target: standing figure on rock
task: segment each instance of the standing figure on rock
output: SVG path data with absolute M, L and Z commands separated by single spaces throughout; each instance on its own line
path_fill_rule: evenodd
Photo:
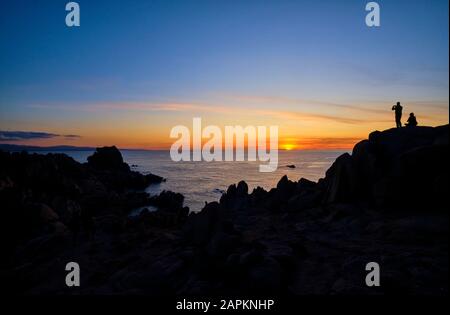
M 412 127 L 418 126 L 417 125 L 418 123 L 417 122 L 416 115 L 415 117 L 414 113 L 410 113 L 410 115 L 405 126 Z
M 392 110 L 395 111 L 395 116 L 396 126 L 397 128 L 401 128 L 402 126 L 401 122 L 402 112 L 403 107 L 400 104 L 400 102 L 396 102 L 398 103 L 392 107 Z

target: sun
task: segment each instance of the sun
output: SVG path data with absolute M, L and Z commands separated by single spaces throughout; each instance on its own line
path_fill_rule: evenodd
M 286 143 L 288 144 L 283 144 L 282 147 L 282 149 L 290 151 L 288 150 L 292 150 L 296 147 L 294 146 L 296 145 L 292 144 Z

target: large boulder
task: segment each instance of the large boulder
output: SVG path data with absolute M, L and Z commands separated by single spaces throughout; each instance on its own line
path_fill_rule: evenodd
M 149 203 L 157 207 L 158 209 L 157 211 L 148 213 L 146 216 L 151 222 L 156 223 L 160 225 L 167 226 L 175 226 L 180 225 L 186 221 L 188 217 L 189 213 L 189 208 L 183 206 L 184 198 L 182 194 L 169 191 L 162 191 L 158 196 L 154 196 L 150 198 Z
M 222 205 L 216 202 L 210 202 L 199 212 L 190 214 L 186 223 L 183 229 L 184 236 L 187 241 L 192 244 L 200 247 L 207 246 L 209 251 L 214 252 L 219 252 L 217 248 L 227 247 L 229 249 L 229 244 L 236 244 L 237 240 L 237 234 L 231 222 L 227 211 L 223 207 Z
M 94 154 L 88 157 L 88 165 L 93 168 L 99 170 L 123 170 L 130 171 L 128 164 L 124 163 L 122 156 L 119 150 L 114 146 L 109 147 L 105 147 L 97 148 Z
M 324 201 L 328 203 L 362 201 L 369 201 L 381 206 L 404 207 L 422 207 L 426 205 L 441 208 L 443 204 L 443 191 L 440 187 L 448 187 L 448 169 L 447 162 L 449 153 L 448 146 L 449 125 L 437 127 L 418 127 L 396 128 L 383 131 L 376 131 L 371 133 L 368 140 L 363 140 L 355 146 L 351 155 L 346 153 L 339 157 L 327 172 L 323 182 L 326 187 L 326 193 Z
M 237 210 L 246 208 L 249 204 L 248 185 L 245 181 L 240 181 L 237 186 L 234 184 L 229 186 L 226 192 L 221 196 L 220 201 L 220 205 L 226 209 L 230 209 Z
M 183 195 L 179 193 L 175 193 L 171 191 L 164 191 L 159 194 L 160 195 L 154 196 L 153 195 L 150 199 L 151 204 L 161 209 L 165 209 L 174 211 L 178 209 L 183 207 L 184 197 Z
M 89 156 L 87 166 L 111 189 L 123 191 L 129 189 L 144 189 L 151 184 L 160 183 L 165 180 L 161 177 L 153 174 L 144 175 L 135 171 L 131 171 L 129 165 L 123 161 L 123 158 L 120 151 L 115 146 L 107 147 L 97 148 L 93 155 Z
M 277 184 L 277 188 L 279 195 L 280 199 L 284 199 L 289 197 L 293 195 L 296 189 L 296 183 L 290 181 L 286 175 L 284 175 Z
M 45 204 L 39 204 L 35 206 L 38 208 L 40 220 L 44 223 L 49 223 L 54 222 L 59 220 L 59 217 L 55 211 Z
M 355 170 L 352 157 L 347 153 L 345 153 L 338 157 L 331 167 L 326 173 L 326 179 L 328 183 L 325 200 L 323 200 L 327 203 L 346 202 L 356 198 L 355 194 L 357 193 L 358 183 L 357 178 L 357 174 Z

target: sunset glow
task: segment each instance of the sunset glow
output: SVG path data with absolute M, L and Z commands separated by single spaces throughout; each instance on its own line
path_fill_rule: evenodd
M 113 1 L 108 6 L 108 18 L 104 20 L 105 9 L 95 2 L 83 3 L 83 9 L 89 13 L 79 29 L 68 29 L 58 16 L 59 9 L 49 3 L 27 3 L 28 12 L 34 13 L 22 19 L 12 18 L 23 13 L 21 6 L 14 1 L 7 10 L 0 12 L 1 67 L 0 90 L 0 142 L 44 146 L 60 145 L 91 146 L 115 145 L 121 148 L 168 150 L 173 141 L 169 137 L 171 127 L 178 125 L 189 125 L 194 117 L 201 117 L 206 125 L 279 126 L 280 150 L 348 149 L 372 131 L 388 129 L 395 125 L 391 106 L 401 100 L 406 115 L 414 111 L 420 125 L 436 126 L 449 123 L 448 83 L 448 29 L 441 24 L 448 20 L 448 4 L 426 5 L 421 2 L 411 4 L 407 13 L 398 4 L 390 4 L 395 15 L 386 14 L 383 18 L 384 25 L 376 30 L 367 28 L 358 12 L 364 9 L 359 2 L 338 2 L 322 6 L 317 2 L 299 2 L 269 1 L 259 5 L 253 2 L 211 1 L 195 5 L 177 1 L 175 12 L 159 0 L 124 6 Z M 408 23 L 412 20 L 427 21 L 423 24 Z M 109 18 L 121 23 L 107 23 Z M 218 5 L 222 14 L 216 15 Z
M 295 146 L 292 144 L 284 144 L 283 146 L 282 144 L 282 149 L 287 150 L 287 151 L 295 149 Z

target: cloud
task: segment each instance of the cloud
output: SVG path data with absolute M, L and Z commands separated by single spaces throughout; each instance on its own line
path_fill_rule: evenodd
M 364 139 L 356 137 L 338 137 L 336 138 L 324 137 L 322 138 L 304 138 L 299 140 L 299 144 L 304 147 L 308 147 L 333 148 L 351 148 L 357 143 Z
M 71 135 L 64 135 L 63 137 L 67 140 L 75 140 L 80 138 L 82 137 L 78 135 L 74 135 L 70 134 Z
M 357 143 L 363 139 L 363 137 L 302 137 L 290 136 L 280 140 L 280 147 L 283 148 L 285 144 L 290 144 L 299 149 L 351 149 Z
M 0 140 L 5 141 L 25 140 L 40 139 L 47 139 L 52 138 L 60 136 L 55 134 L 50 133 L 42 132 L 18 131 L 0 131 Z
M 323 121 L 321 120 L 329 121 L 333 121 L 338 123 L 349 124 L 360 124 L 365 123 L 370 121 L 364 119 L 350 118 L 342 117 L 331 115 L 327 115 L 304 113 L 296 111 L 282 111 L 260 110 L 256 110 L 256 112 L 262 115 L 283 119 L 303 121 Z
M 210 113 L 229 114 L 234 115 L 237 113 L 247 115 L 255 115 L 275 117 L 275 118 L 302 121 L 313 121 L 317 120 L 322 121 L 331 121 L 344 124 L 362 124 L 375 121 L 380 122 L 386 122 L 389 120 L 377 119 L 364 119 L 353 117 L 344 117 L 336 115 L 330 115 L 307 112 L 296 110 L 276 110 L 262 109 L 258 106 L 254 107 L 228 106 L 213 104 L 191 103 L 174 103 L 131 102 L 127 103 L 98 103 L 72 106 L 72 105 L 59 106 L 48 104 L 39 104 L 29 105 L 29 107 L 43 109 L 80 111 L 91 112 L 99 112 L 116 110 L 123 111 L 140 111 L 179 112 L 194 112 L 195 114 Z M 323 103 L 325 105 L 346 107 L 347 108 L 363 110 L 363 109 L 349 105 L 342 105 Z M 386 110 L 380 110 L 372 109 L 368 111 L 386 114 Z M 247 99 L 248 103 L 252 103 L 251 99 Z M 260 101 L 269 101 L 269 99 Z
M 316 106 L 333 107 L 339 109 L 344 109 L 355 110 L 363 112 L 368 112 L 376 114 L 385 114 L 387 110 L 376 108 L 370 108 L 362 106 L 321 101 L 304 99 L 291 98 L 287 97 L 273 96 L 247 96 L 237 96 L 231 97 L 239 101 L 249 102 L 256 103 L 277 104 L 278 105 L 282 104 L 287 105 L 302 105 L 307 106 L 312 108 Z
M 229 95 L 220 95 L 239 104 L 238 106 L 195 102 L 111 102 L 60 105 L 50 104 L 33 104 L 28 106 L 33 108 L 90 112 L 121 111 L 154 112 L 189 112 L 198 115 L 209 113 L 234 115 L 239 114 L 243 115 L 272 117 L 284 120 L 331 122 L 350 125 L 366 125 L 372 123 L 388 123 L 392 122 L 391 102 L 381 101 L 363 101 L 358 104 L 354 103 L 343 103 L 278 96 L 238 95 Z M 448 100 L 406 100 L 405 104 L 424 109 L 420 114 L 420 118 L 431 121 L 439 121 L 442 116 L 442 111 L 448 111 Z M 270 108 L 260 105 L 271 105 Z M 319 108 L 323 109 L 317 112 Z
M 44 132 L 24 131 L 0 131 L 0 141 L 13 141 L 32 140 L 36 140 L 49 139 L 59 137 L 63 137 L 69 140 L 70 139 L 77 139 L 81 137 L 77 135 L 62 135 Z

